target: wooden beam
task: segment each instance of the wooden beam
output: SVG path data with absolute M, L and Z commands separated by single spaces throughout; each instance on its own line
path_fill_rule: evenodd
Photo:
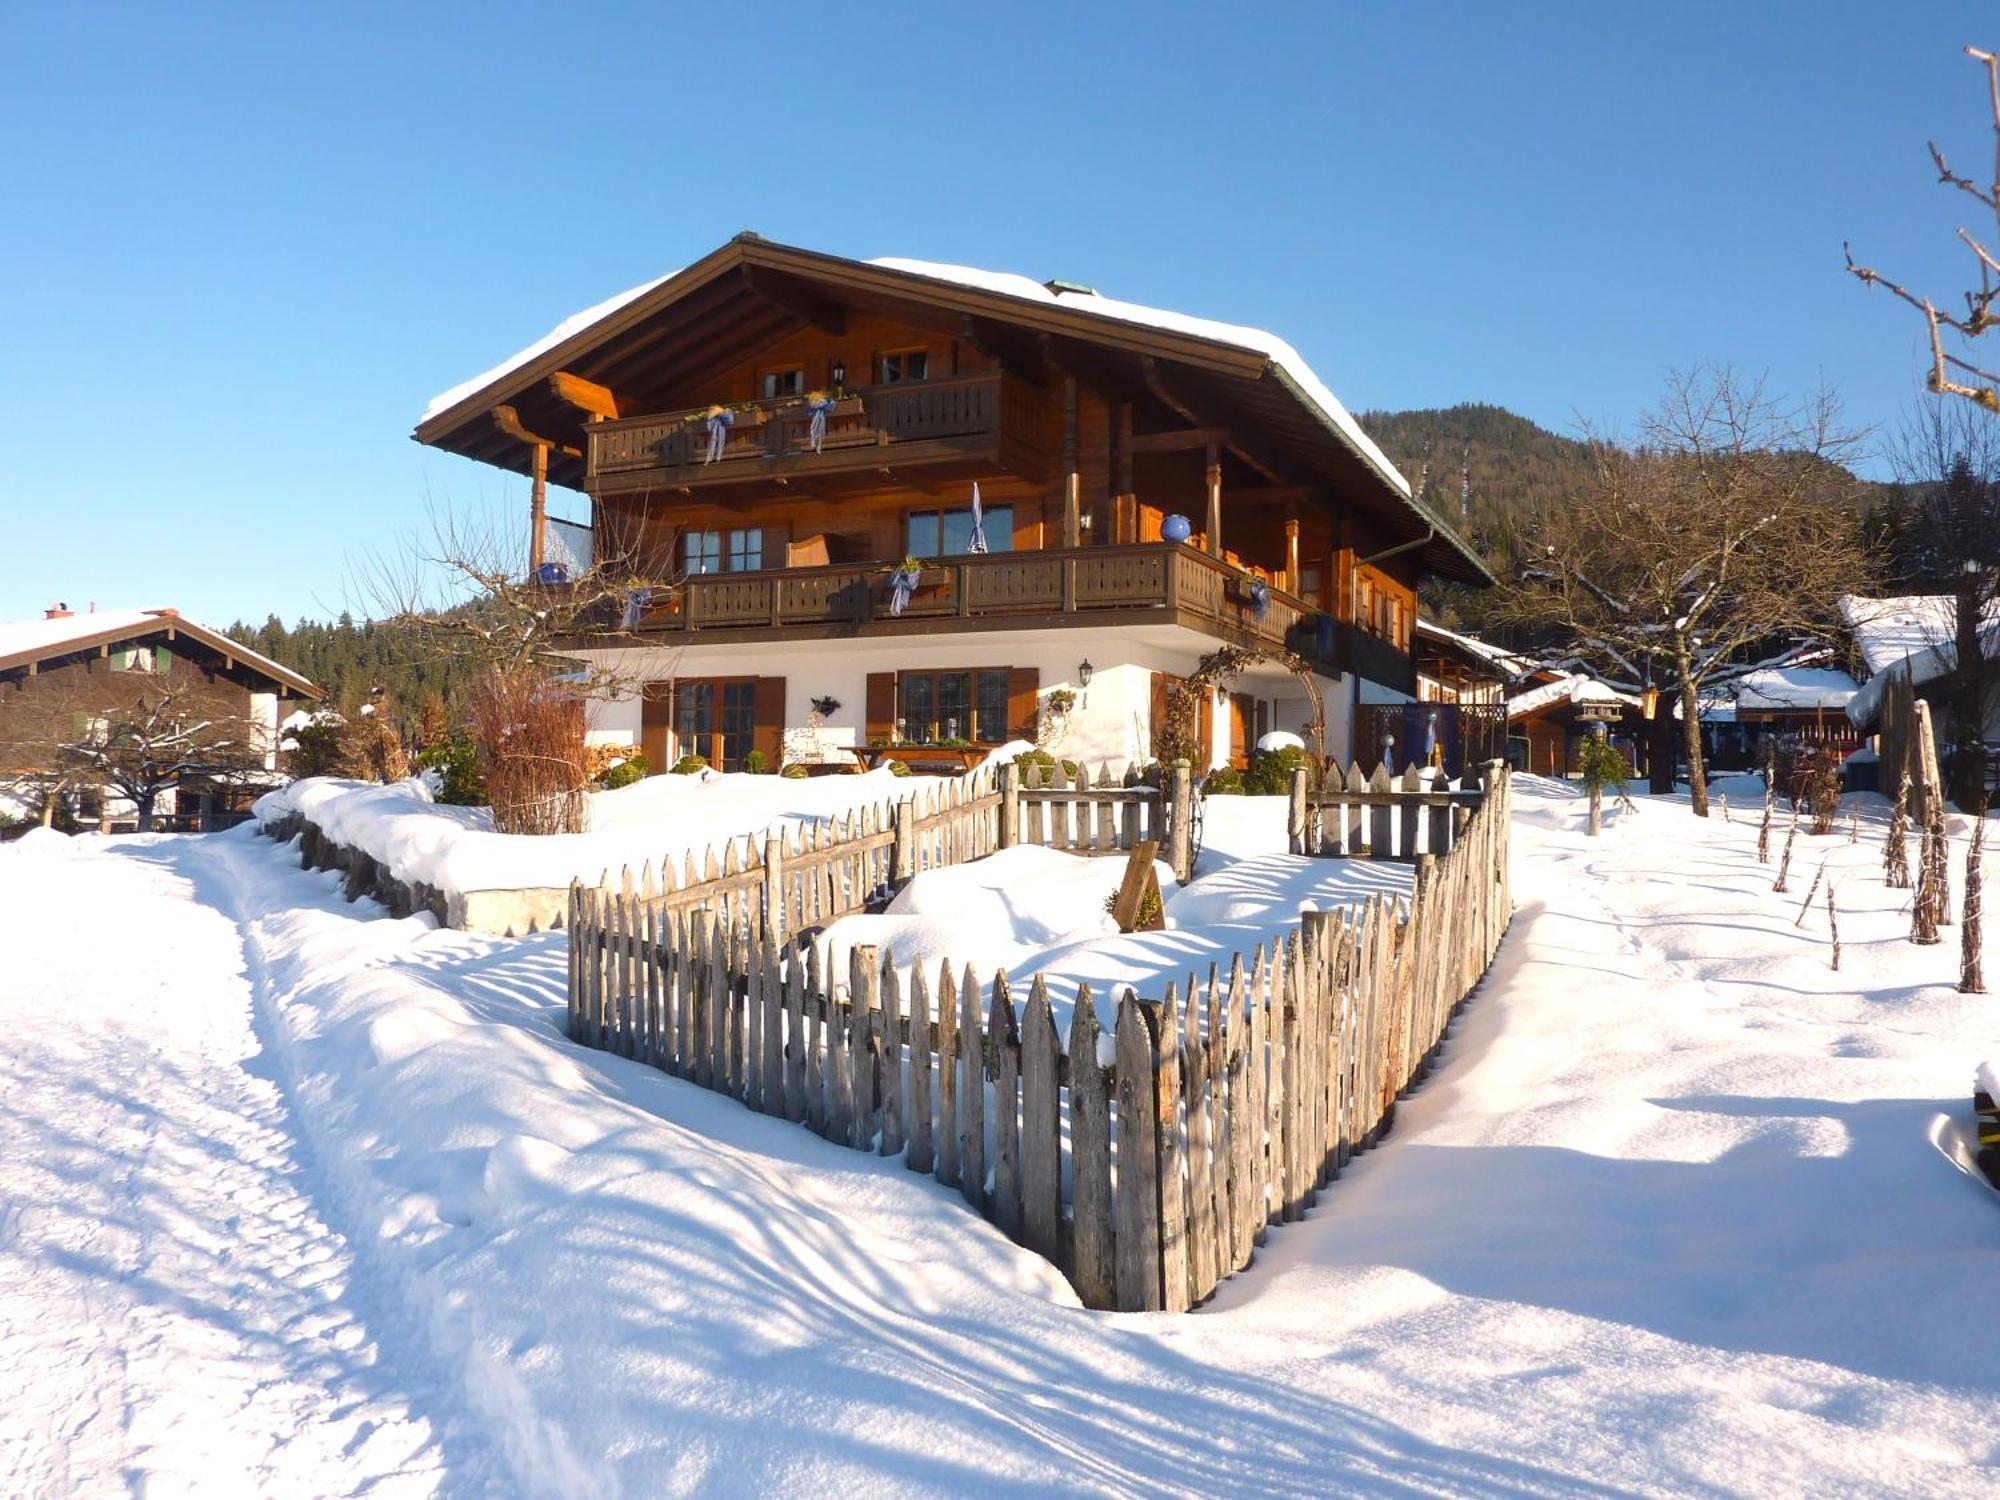
M 1065 475 L 1063 525 L 1064 547 L 1077 549 L 1081 544 L 1078 391 L 1077 378 L 1073 375 L 1065 375 L 1063 382 L 1064 416 L 1063 461 Z
M 1048 361 L 1040 340 L 1033 334 L 992 319 L 969 315 L 964 320 L 964 336 L 969 343 L 1008 370 L 1031 378 L 1039 382 L 1045 378 Z
M 531 531 L 529 555 L 529 577 L 538 581 L 545 559 L 546 497 L 548 447 L 539 443 L 533 450 L 534 458 L 531 491 Z
M 1206 450 L 1207 532 L 1208 551 L 1213 556 L 1220 557 L 1223 551 L 1220 533 L 1222 516 L 1220 450 L 1216 444 L 1209 443 Z
M 1223 443 L 1249 466 L 1276 485 L 1297 484 L 1306 482 L 1306 477 L 1297 467 L 1243 432 L 1240 427 L 1228 430 Z M 1147 357 L 1141 363 L 1148 390 L 1162 403 L 1179 414 L 1195 428 L 1205 426 L 1190 398 L 1154 359 Z
M 1145 453 L 1175 451 L 1229 443 L 1228 429 L 1220 427 L 1194 427 L 1165 432 L 1135 435 L 1126 440 L 1123 447 L 1130 453 Z
M 509 404 L 493 407 L 490 414 L 495 427 L 504 434 L 521 442 L 544 449 L 552 449 L 572 457 L 582 457 L 579 449 L 532 432 L 523 425 L 515 408 Z
M 591 418 L 617 420 L 620 414 L 615 394 L 605 386 L 568 372 L 560 371 L 550 376 L 548 383 L 549 392 L 556 399 L 578 409 Z
M 847 316 L 845 307 L 809 283 L 767 268 L 744 266 L 743 273 L 745 283 L 755 295 L 771 305 L 829 334 L 838 335 L 846 332 Z
M 1301 567 L 1300 556 L 1300 524 L 1297 516 L 1286 518 L 1284 525 L 1286 542 L 1286 591 L 1296 596 L 1299 592 Z

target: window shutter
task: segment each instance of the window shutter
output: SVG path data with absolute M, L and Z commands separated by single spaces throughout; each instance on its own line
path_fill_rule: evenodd
M 1009 731 L 1013 736 L 1030 740 L 1036 739 L 1039 726 L 1039 672 L 1037 668 L 1025 668 L 1015 667 L 1008 670 L 1008 717 Z
M 785 697 L 786 679 L 782 677 L 760 677 L 755 680 L 753 696 L 753 748 L 763 752 L 772 771 L 780 770 L 782 761 L 785 720 Z
M 172 656 L 170 648 L 164 645 L 158 645 L 153 648 L 153 669 L 157 675 L 167 675 L 171 672 Z
M 896 673 L 868 673 L 866 681 L 865 719 L 865 738 L 872 743 L 878 741 L 886 742 L 893 738 L 896 712 Z

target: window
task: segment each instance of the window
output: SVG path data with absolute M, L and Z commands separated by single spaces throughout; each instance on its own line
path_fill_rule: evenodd
M 1003 742 L 1007 737 L 1008 693 L 1009 672 L 1004 668 L 979 670 L 900 673 L 899 681 L 900 737 L 909 744 L 930 744 L 949 739 L 965 739 L 989 744 Z
M 927 380 L 928 351 L 921 349 L 885 352 L 877 357 L 877 376 L 879 384 L 892 384 Z
M 170 648 L 164 645 L 113 649 L 109 657 L 110 670 L 121 672 L 133 672 L 155 675 L 165 675 L 171 670 L 172 656 Z
M 693 575 L 760 569 L 763 565 L 761 527 L 720 530 L 691 530 L 683 533 L 682 562 L 686 574 Z
M 699 755 L 712 766 L 723 771 L 739 771 L 754 742 L 755 684 L 753 679 L 683 680 L 675 687 L 675 728 L 680 755 Z
M 801 395 L 804 389 L 803 371 L 800 367 L 786 370 L 768 371 L 761 374 L 761 394 L 764 399 Z
M 908 514 L 906 525 L 906 554 L 919 557 L 936 557 L 968 554 L 971 550 L 972 514 L 969 506 L 955 509 L 913 511 Z M 1012 551 L 1013 529 L 1012 506 L 1003 504 L 984 506 L 983 526 L 988 552 Z
M 721 533 L 712 530 L 684 532 L 682 564 L 685 572 L 691 575 L 721 572 L 720 557 Z

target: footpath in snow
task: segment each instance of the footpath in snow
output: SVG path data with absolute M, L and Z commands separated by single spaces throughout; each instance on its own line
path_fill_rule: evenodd
M 1384 1148 L 1357 1160 L 1303 1223 L 1273 1229 L 1252 1267 L 1189 1317 L 1085 1314 L 1059 1276 L 926 1180 L 561 1036 L 563 940 L 478 938 L 343 905 L 334 879 L 244 831 L 193 842 L 215 878 L 184 881 L 154 843 L 84 841 L 98 853 L 0 852 L 0 888 L 51 888 L 65 859 L 127 867 L 195 928 L 222 913 L 242 924 L 246 972 L 208 973 L 253 990 L 278 1095 L 261 1094 L 280 1150 L 230 1161 L 251 1200 L 292 1184 L 304 1236 L 342 1266 L 336 1311 L 377 1354 L 364 1375 L 303 1358 L 289 1332 L 262 1355 L 289 1379 L 286 1411 L 341 1401 L 351 1377 L 411 1440 L 410 1474 L 441 1489 L 474 1472 L 458 1454 L 487 1454 L 509 1493 L 604 1496 L 720 1491 L 1613 1494 L 1965 1493 L 1989 1486 L 1999 1459 L 2000 1212 L 1929 1143 L 1938 1116 L 1966 1113 L 1972 1068 L 2000 1036 L 2000 1001 L 1955 994 L 1956 949 L 1908 947 L 1905 893 L 1883 889 L 1872 821 L 1858 843 L 1800 838 L 1790 896 L 1773 895 L 1737 790 L 1735 823 L 1692 820 L 1682 799 L 1642 802 L 1591 841 L 1574 790 L 1522 779 L 1516 793 L 1515 923 L 1498 963 Z M 105 1361 L 37 1399 L 17 1474 L 67 1473 L 79 1493 L 128 1462 L 80 1411 L 107 1398 L 143 1334 L 124 1311 L 131 1252 L 81 1281 L 49 1207 L 35 1236 L 8 1229 L 0 1372 L 64 1369 L 57 1352 L 104 1348 Z M 97 1018 L 136 972 L 125 956 L 36 940 L 37 1012 Z M 1262 847 L 1240 828 L 1233 862 L 1176 895 L 1207 921 L 1275 925 L 1297 883 L 1254 874 Z M 45 1063 L 28 1073 L 42 1120 L 111 1110 L 90 1067 Z M 171 1158 L 122 1152 L 112 1200 L 193 1191 Z M 217 1233 L 198 1264 L 227 1308 L 264 1264 Z M 1829 971 L 1822 909 L 1795 926 L 1800 897 L 1823 860 L 1841 909 L 1843 969 Z M 268 1071 L 238 1032 L 239 1053 L 201 1048 L 204 1097 Z M 14 1177 L 53 1170 L 33 1130 L 4 1157 Z M 73 1173 L 98 1194 L 115 1169 L 89 1159 Z M 120 1099 L 168 1087 L 135 1064 Z
M 7 973 L 0 994 L 0 1276 L 0 1492 L 12 1495 L 427 1495 L 439 1492 L 453 1467 L 477 1472 L 485 1462 L 448 1442 L 427 1350 L 417 1350 L 418 1380 L 384 1343 L 399 1310 L 378 1300 L 316 1201 L 315 1175 L 257 1037 L 243 951 L 196 840 L 78 841 L 33 834 L 26 845 L 0 850 L 0 908 L 9 912 Z

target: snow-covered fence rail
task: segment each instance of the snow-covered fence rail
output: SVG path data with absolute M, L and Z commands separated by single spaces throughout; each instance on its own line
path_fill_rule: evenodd
M 1114 782 L 1109 767 L 1100 767 L 1095 784 L 1081 768 L 1073 785 L 1059 765 L 1052 773 L 1005 763 L 994 773 L 978 773 L 893 802 L 856 809 L 841 817 L 768 835 L 761 842 L 742 838 L 705 852 L 699 865 L 693 855 L 614 880 L 608 871 L 598 884 L 603 891 L 629 883 L 633 897 L 657 918 L 712 909 L 729 929 L 770 927 L 780 939 L 884 902 L 918 873 L 969 862 L 1019 843 L 1043 844 L 1079 853 L 1118 853 L 1177 825 L 1162 814 L 1162 799 L 1155 787 Z M 1187 828 L 1188 780 L 1184 766 L 1170 771 L 1168 807 L 1182 807 L 1177 826 Z
M 576 1041 L 641 1060 L 856 1149 L 887 1155 L 958 1190 L 975 1210 L 1064 1269 L 1090 1308 L 1185 1310 L 1250 1261 L 1269 1224 L 1297 1219 L 1354 1152 L 1370 1147 L 1389 1126 L 1396 1097 L 1430 1067 L 1450 1019 L 1488 967 L 1508 920 L 1506 772 L 1501 768 L 1443 856 L 1419 856 L 1413 894 L 1307 915 L 1300 930 L 1184 987 L 1172 983 L 1158 1002 L 1123 993 L 1106 1038 L 1088 985 L 1077 985 L 1064 1041 L 1042 976 L 1019 1007 L 1004 971 L 989 981 L 942 961 L 934 987 L 920 970 L 905 979 L 889 955 L 857 945 L 842 983 L 819 944 L 787 939 L 758 904 L 678 906 L 647 899 L 634 883 L 570 891 L 569 1028 Z
M 1291 853 L 1413 861 L 1422 853 L 1441 855 L 1451 850 L 1503 767 L 1497 760 L 1481 767 L 1482 777 L 1446 778 L 1434 770 L 1408 766 L 1399 777 L 1379 766 L 1371 777 L 1354 764 L 1343 773 L 1337 764 L 1329 764 L 1315 787 L 1310 770 L 1300 767 L 1293 770 L 1287 825 Z

